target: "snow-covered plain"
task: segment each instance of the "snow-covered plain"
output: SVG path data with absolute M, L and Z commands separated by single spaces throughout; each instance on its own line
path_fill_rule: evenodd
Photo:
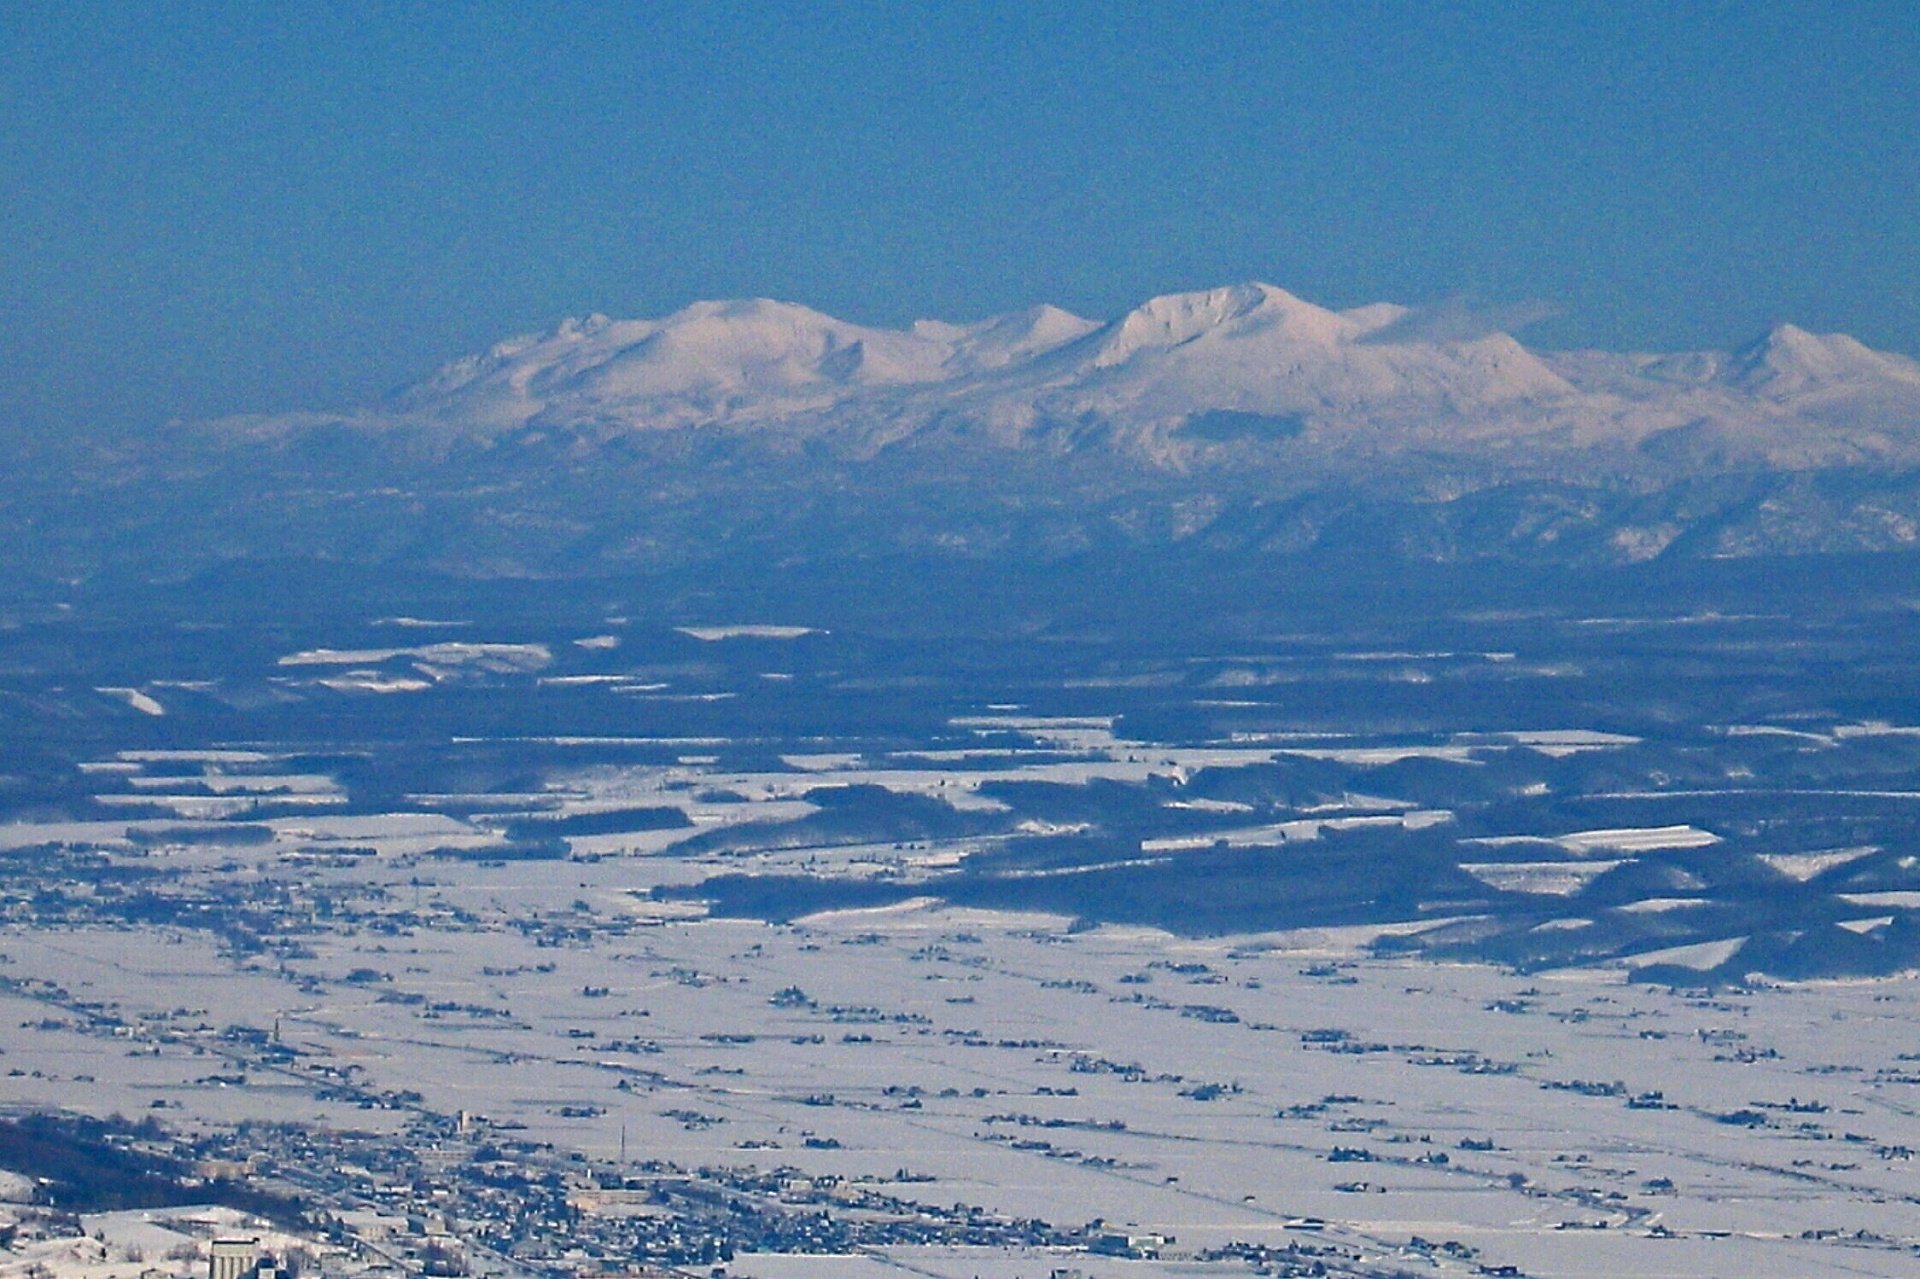
M 555 768 L 539 793 L 489 796 L 495 808 L 539 801 L 558 819 L 663 805 L 685 815 L 679 827 L 573 837 L 571 860 L 456 860 L 507 848 L 490 819 L 433 813 L 265 817 L 250 842 L 166 843 L 164 820 L 37 828 L 38 838 L 91 838 L 114 861 L 208 882 L 283 881 L 329 911 L 287 918 L 300 945 L 248 957 L 181 928 L 6 927 L 0 1046 L 9 1104 L 160 1117 L 186 1127 L 272 1121 L 361 1130 L 400 1122 L 330 1091 L 339 1079 L 416 1095 L 427 1111 L 472 1114 L 599 1160 L 666 1160 L 685 1167 L 748 1163 L 888 1182 L 905 1197 L 1172 1237 L 1162 1261 L 915 1248 L 852 1260 L 741 1255 L 732 1273 L 773 1278 L 829 1273 L 1042 1274 L 1071 1262 L 1096 1275 L 1220 1273 L 1197 1250 L 1308 1239 L 1416 1271 L 1515 1265 L 1528 1274 L 1908 1274 L 1920 1242 L 1920 1095 L 1911 1027 L 1920 1016 L 1920 980 L 1777 984 L 1731 996 L 1631 984 L 1619 963 L 1516 975 L 1488 966 L 1379 958 L 1369 943 L 1432 923 L 1193 937 L 1051 915 L 959 908 L 925 896 L 776 923 L 720 918 L 655 892 L 738 871 L 903 879 L 952 865 L 994 839 L 678 850 L 710 831 L 772 828 L 822 811 L 805 797 L 825 779 L 979 807 L 988 780 L 1135 784 L 1322 754 L 1360 768 L 1418 759 L 1465 770 L 1514 748 L 1500 739 L 1433 745 L 1183 747 L 1119 737 L 1109 721 L 1006 716 L 957 719 L 957 732 L 996 734 L 998 755 L 964 750 L 882 761 L 857 751 L 792 754 L 757 772 L 721 767 L 715 755 L 662 766 Z M 1463 864 L 1472 875 L 1519 894 L 1569 895 L 1646 851 L 1711 847 L 1717 835 L 1668 824 L 1475 840 L 1531 860 Z M 86 774 L 145 795 L 170 790 L 315 792 L 274 752 L 118 756 Z M 1347 822 L 1421 828 L 1449 815 L 1352 794 L 1313 816 L 1249 827 L 1241 803 L 1179 801 L 1225 825 L 1217 835 L 1143 841 L 1150 859 L 1195 847 L 1296 843 Z M 294 1056 L 284 1067 L 235 1075 L 219 1041 L 231 1026 L 270 1028 Z M 53 987 L 124 1022 L 112 1039 L 47 1007 Z M 1707 970 L 1739 947 L 1736 939 L 1637 956 Z M 1781 872 L 1800 881 L 1863 856 L 1860 849 L 1782 860 Z M 1626 909 L 1653 915 L 1688 902 L 1650 897 Z M 1576 913 L 1540 927 L 1576 931 L 1592 923 Z
M 148 716 L 121 695 L 125 673 L 38 687 L 62 760 L 20 758 L 44 796 L 0 822 L 0 1093 L 8 1107 L 151 1117 L 179 1133 L 231 1133 L 246 1122 L 401 1136 L 425 1111 L 597 1161 L 790 1170 L 915 1201 L 1170 1238 L 1157 1261 L 1048 1250 L 886 1245 L 850 1258 L 738 1254 L 730 1275 L 1143 1276 L 1247 1273 L 1248 1261 L 1196 1258 L 1231 1245 L 1324 1247 L 1371 1273 L 1886 1275 L 1910 1273 L 1920 1242 L 1919 982 L 1898 958 L 1920 903 L 1920 868 L 1906 849 L 1920 745 L 1902 702 L 1775 675 L 1780 660 L 1740 617 L 1633 626 L 1679 654 L 1617 662 L 1584 620 L 1523 631 L 1470 621 L 1452 638 L 1290 636 L 1168 656 L 1040 644 L 982 676 L 945 648 L 890 657 L 875 638 L 775 621 L 641 628 L 599 613 L 545 625 L 466 627 L 464 646 L 389 646 L 379 630 L 282 633 L 193 687 L 156 674 L 167 717 Z M 1769 975 L 1811 956 L 1885 976 L 1793 982 Z M 1738 670 L 1723 702 L 1699 694 L 1702 651 Z M 423 685 L 403 698 L 331 682 L 342 670 Z
M 1068 1224 L 1100 1217 L 1195 1248 L 1300 1238 L 1300 1218 L 1325 1219 L 1314 1235 L 1414 1267 L 1409 1240 L 1460 1241 L 1489 1262 L 1540 1274 L 1910 1274 L 1920 1223 L 1910 1150 L 1920 1147 L 1912 1037 L 1920 989 L 1913 980 L 1819 984 L 1712 998 L 1626 984 L 1618 972 L 1572 971 L 1518 978 L 1489 968 L 1366 959 L 1349 936 L 1309 933 L 1185 940 L 1138 928 L 1070 932 L 1067 919 L 957 910 L 927 903 L 835 913 L 784 925 L 638 914 L 642 928 L 596 931 L 595 923 L 629 918 L 655 860 L 434 869 L 421 891 L 423 925 L 395 933 L 343 927 L 308 936 L 309 958 L 237 964 L 192 933 L 9 929 L 0 939 L 13 981 L 55 976 L 74 997 L 107 1005 L 140 1028 L 114 1045 L 48 1018 L 44 1003 L 16 992 L 0 998 L 9 1101 L 224 1125 L 249 1118 L 363 1129 L 384 1116 L 315 1096 L 333 1071 L 420 1093 L 430 1110 L 472 1112 L 601 1159 L 666 1159 L 686 1166 L 749 1162 L 848 1177 L 930 1177 L 893 1190 L 934 1204 L 960 1200 Z M 238 1083 L 207 1046 L 228 1025 L 277 1026 L 294 1064 Z M 782 1276 L 825 1263 L 741 1257 L 734 1273 Z M 960 1263 L 985 1275 L 1037 1263 L 965 1253 Z M 1215 1273 L 1100 1260 L 1088 1273 Z M 567 943 L 525 933 L 525 921 L 569 926 Z

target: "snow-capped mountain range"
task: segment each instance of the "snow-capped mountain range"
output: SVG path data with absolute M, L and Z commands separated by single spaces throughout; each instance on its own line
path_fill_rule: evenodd
M 1098 441 L 1153 465 L 1183 467 L 1256 444 L 1323 465 L 1372 461 L 1408 449 L 1528 467 L 1545 455 L 1628 450 L 1796 469 L 1839 464 L 1920 462 L 1920 362 L 1782 324 L 1738 351 L 1676 354 L 1534 353 L 1504 332 L 1467 333 L 1392 303 L 1331 312 L 1264 283 L 1154 298 L 1109 324 L 1046 307 L 966 325 L 923 320 L 899 331 L 855 325 L 794 304 L 759 300 L 696 303 L 660 320 L 613 320 L 598 315 L 499 343 L 360 413 L 230 421 L 245 433 L 277 435 L 326 421 L 382 432 L 408 429 L 440 438 L 485 441 L 530 430 L 598 440 L 639 432 L 728 429 L 835 441 L 857 457 L 932 431 L 1013 445 Z
M 1230 572 L 1251 557 L 1337 554 L 1362 561 L 1506 560 L 1593 564 L 1814 552 L 1920 549 L 1920 362 L 1783 324 L 1736 351 L 1674 354 L 1534 351 L 1459 308 L 1426 311 L 1387 304 L 1329 311 L 1265 284 L 1159 297 L 1104 324 L 1045 307 L 967 325 L 925 321 L 897 330 L 854 325 L 794 304 L 760 300 L 696 303 L 660 320 L 577 319 L 452 363 L 420 383 L 357 411 L 230 418 L 142 436 L 74 437 L 0 466 L 0 573 L 67 580 L 116 571 L 169 579 L 236 558 L 410 566 L 460 574 L 572 576 L 872 560 L 1078 563 L 1086 557 L 1174 554 Z

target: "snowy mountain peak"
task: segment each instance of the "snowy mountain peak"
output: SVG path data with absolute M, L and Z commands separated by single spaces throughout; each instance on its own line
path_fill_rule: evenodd
M 1902 357 L 1875 351 L 1845 334 L 1819 335 L 1786 323 L 1776 325 L 1767 334 L 1733 353 L 1725 373 L 1730 384 L 1774 398 L 1879 383 L 1905 384 L 1920 388 L 1920 364 Z
M 1122 364 L 1140 353 L 1169 350 L 1204 337 L 1233 337 L 1268 328 L 1290 340 L 1324 346 L 1358 335 L 1361 330 L 1353 322 L 1268 284 L 1251 283 L 1205 291 L 1162 296 L 1149 300 L 1116 323 L 1093 360 L 1095 367 L 1106 368 Z
M 723 396 L 757 392 L 780 392 L 822 383 L 897 384 L 936 379 L 947 352 L 942 345 L 902 332 L 863 328 L 797 305 L 758 299 L 744 302 L 696 303 L 665 319 L 648 336 L 605 357 L 570 386 L 558 381 L 555 390 L 613 399 L 644 399 L 692 393 Z

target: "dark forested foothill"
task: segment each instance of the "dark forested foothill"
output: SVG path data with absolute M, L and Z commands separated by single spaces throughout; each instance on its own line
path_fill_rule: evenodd
M 203 1179 L 194 1175 L 192 1167 L 172 1153 L 160 1153 L 157 1148 L 172 1146 L 164 1129 L 152 1119 L 136 1124 L 117 1119 L 102 1120 L 75 1114 L 36 1113 L 0 1120 L 0 1167 L 37 1180 L 47 1204 L 72 1212 L 96 1212 L 213 1203 L 287 1222 L 300 1220 L 298 1203 L 225 1178 Z

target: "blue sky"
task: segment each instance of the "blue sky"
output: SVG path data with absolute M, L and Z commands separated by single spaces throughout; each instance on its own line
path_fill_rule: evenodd
M 1490 304 L 1550 302 L 1559 314 L 1523 334 L 1535 346 L 1731 346 L 1783 319 L 1920 355 L 1920 12 L 1908 3 L 1123 3 L 278 4 L 0 3 L 0 416 L 17 427 L 139 426 L 176 417 L 353 404 L 426 373 L 443 360 L 570 314 L 658 315 L 698 298 L 765 294 L 858 320 L 969 319 L 1045 301 L 1103 318 L 1159 293 L 1261 278 L 1328 305 L 1473 297 Z

